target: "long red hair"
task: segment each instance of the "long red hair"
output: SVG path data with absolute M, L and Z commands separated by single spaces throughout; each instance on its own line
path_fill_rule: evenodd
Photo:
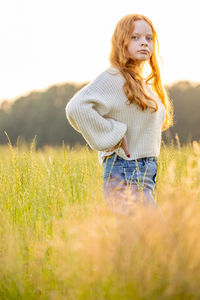
M 125 79 L 125 82 L 123 88 L 126 95 L 130 104 L 135 103 L 143 110 L 150 108 L 154 110 L 152 111 L 157 111 L 158 107 L 156 101 L 147 95 L 144 88 L 144 83 L 141 74 L 144 66 L 144 62 L 142 65 L 142 69 L 139 70 L 134 60 L 131 56 L 128 51 L 128 46 L 131 40 L 132 35 L 134 28 L 134 21 L 140 20 L 144 20 L 151 26 L 153 34 L 153 51 L 152 55 L 148 61 L 151 68 L 151 72 L 147 79 L 145 80 L 146 84 L 151 84 L 152 88 L 156 93 L 161 100 L 166 110 L 166 117 L 165 121 L 163 125 L 163 129 L 167 129 L 169 127 L 173 124 L 173 107 L 170 99 L 165 88 L 162 83 L 161 78 L 160 72 L 157 59 L 159 48 L 158 40 L 156 32 L 152 23 L 147 17 L 139 14 L 130 14 L 123 17 L 117 24 L 114 31 L 111 41 L 110 62 L 112 66 L 118 69 Z

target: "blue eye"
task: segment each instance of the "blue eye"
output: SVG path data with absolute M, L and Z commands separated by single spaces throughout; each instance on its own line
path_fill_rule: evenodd
M 152 40 L 152 37 L 147 37 L 147 40 Z

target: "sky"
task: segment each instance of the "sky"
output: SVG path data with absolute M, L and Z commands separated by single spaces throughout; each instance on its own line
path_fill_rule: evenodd
M 199 0 L 164 0 L 145 0 L 141 1 L 127 0 L 120 1 L 114 0 L 27 0 L 1 0 L 0 5 L 0 37 L 1 41 L 0 54 L 0 101 L 7 100 L 13 100 L 34 90 L 44 90 L 55 84 L 62 84 L 66 82 L 84 82 L 91 81 L 109 66 L 110 40 L 117 22 L 124 16 L 131 13 L 138 13 L 147 16 L 153 23 L 158 35 L 160 54 L 162 60 L 161 73 L 164 84 L 170 84 L 182 80 L 187 80 L 200 84 L 200 44 L 199 31 L 200 27 L 199 8 Z

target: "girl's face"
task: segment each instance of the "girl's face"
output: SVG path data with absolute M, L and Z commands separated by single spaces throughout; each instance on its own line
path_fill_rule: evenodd
M 132 34 L 131 40 L 128 46 L 128 51 L 129 53 L 138 64 L 140 64 L 144 61 L 148 60 L 151 56 L 153 51 L 153 32 L 151 26 L 144 20 L 138 20 L 134 22 L 134 30 Z

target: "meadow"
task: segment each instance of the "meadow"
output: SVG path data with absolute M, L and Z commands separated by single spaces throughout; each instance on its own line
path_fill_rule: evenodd
M 0 300 L 30 300 L 34 299 L 69 300 L 172 300 L 200 299 L 200 144 L 196 142 L 182 146 L 178 143 L 167 146 L 163 143 L 159 160 L 159 165 L 156 188 L 158 208 L 154 210 L 137 207 L 132 216 L 121 216 L 110 211 L 103 198 L 102 191 L 101 167 L 97 158 L 97 153 L 85 147 L 81 148 L 77 147 L 71 149 L 67 146 L 47 147 L 37 150 L 34 141 L 29 145 L 19 143 L 16 147 L 9 144 L 0 148 Z

